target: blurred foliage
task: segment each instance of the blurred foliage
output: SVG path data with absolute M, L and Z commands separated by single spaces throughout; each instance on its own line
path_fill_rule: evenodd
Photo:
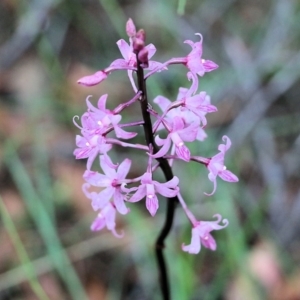
M 300 2 L 296 0 L 260 1 L 222 0 L 121 1 L 113 0 L 33 0 L 29 1 L 1 0 L 0 5 L 0 150 L 0 208 L 1 214 L 0 299 L 160 299 L 153 245 L 164 220 L 164 199 L 155 220 L 149 217 L 143 205 L 131 205 L 131 214 L 118 220 L 126 235 L 122 240 L 116 239 L 107 232 L 91 233 L 89 227 L 94 214 L 81 190 L 84 163 L 74 159 L 75 136 L 78 132 L 72 121 L 73 115 L 81 115 L 85 109 L 85 98 L 92 94 L 94 102 L 101 94 L 108 93 L 111 107 L 131 98 L 133 93 L 124 72 L 115 73 L 97 87 L 87 88 L 76 85 L 76 79 L 107 66 L 112 60 L 121 57 L 115 42 L 121 38 L 126 39 L 125 22 L 130 16 L 138 26 L 146 30 L 148 42 L 157 46 L 156 61 L 187 55 L 191 48 L 182 42 L 187 39 L 196 40 L 194 32 L 201 32 L 204 38 L 204 57 L 218 63 L 221 68 L 200 78 L 200 88 L 211 95 L 212 103 L 218 107 L 218 112 L 208 116 L 207 141 L 191 148 L 194 153 L 210 156 L 214 155 L 223 134 L 229 135 L 233 146 L 228 153 L 226 166 L 241 178 L 239 184 L 230 184 L 219 180 L 217 192 L 211 197 L 203 196 L 213 188 L 207 178 L 207 171 L 195 164 L 177 163 L 174 171 L 181 181 L 181 190 L 198 218 L 210 220 L 213 214 L 219 213 L 229 220 L 230 226 L 214 235 L 219 246 L 215 253 L 203 248 L 198 256 L 191 256 L 181 251 L 181 243 L 190 241 L 190 227 L 181 210 L 177 209 L 174 227 L 165 250 L 172 283 L 173 299 L 287 299 L 300 299 L 299 279 L 300 247 L 300 101 Z M 183 67 L 171 67 L 148 80 L 150 99 L 160 94 L 174 99 L 180 86 L 189 87 Z M 121 149 L 113 154 L 120 160 L 128 156 L 133 160 L 133 173 L 140 174 L 143 158 L 138 152 L 131 156 L 131 151 Z M 130 115 L 140 119 L 138 109 L 130 107 Z

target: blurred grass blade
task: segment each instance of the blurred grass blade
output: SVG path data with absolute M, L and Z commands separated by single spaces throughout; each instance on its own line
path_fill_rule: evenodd
M 67 254 L 60 242 L 56 229 L 54 226 L 42 200 L 38 196 L 34 188 L 27 172 L 16 151 L 15 146 L 10 142 L 6 142 L 4 149 L 4 160 L 20 193 L 35 224 L 45 244 L 49 256 L 55 268 L 67 287 L 72 298 L 80 300 L 88 299 L 76 272 L 73 267 Z
M 178 5 L 177 11 L 178 15 L 184 15 L 185 11 L 186 2 L 188 1 L 185 0 L 179 0 Z
M 108 1 L 104 0 L 100 0 L 100 3 L 110 19 L 111 22 L 120 36 L 124 36 L 125 32 L 125 24 L 128 18 L 124 13 L 116 0 L 112 0 Z
M 26 277 L 33 291 L 39 299 L 44 300 L 49 300 L 49 298 L 46 294 L 39 282 L 34 269 L 29 258 L 25 248 L 18 234 L 17 230 L 9 213 L 0 195 L 0 206 L 1 218 L 4 226 L 11 240 L 21 263 L 21 267 L 26 274 Z

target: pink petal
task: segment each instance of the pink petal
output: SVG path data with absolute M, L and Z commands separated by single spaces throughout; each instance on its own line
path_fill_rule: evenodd
M 100 158 L 100 165 L 103 171 L 106 176 L 106 178 L 113 179 L 115 179 L 117 175 L 116 176 L 116 172 L 115 168 L 111 167 L 113 166 L 113 163 L 108 163 L 108 159 L 109 161 L 110 159 L 108 155 L 105 157 L 101 155 Z
M 177 195 L 179 191 L 178 185 L 179 181 L 178 177 L 174 176 L 172 179 L 164 183 L 160 183 L 156 181 L 152 181 L 155 186 L 155 190 L 160 194 L 168 198 L 173 197 Z M 174 187 L 174 191 L 173 189 Z
M 204 237 L 201 237 L 201 242 L 203 245 L 204 246 L 209 249 L 215 251 L 217 247 L 215 239 L 213 238 L 211 234 L 207 233 L 206 234 Z
M 229 223 L 227 219 L 223 219 L 222 221 L 222 216 L 220 214 L 216 214 L 212 216 L 215 218 L 217 218 L 217 220 L 215 221 L 206 221 L 204 222 L 209 224 L 210 231 L 214 230 L 218 230 L 223 229 L 228 226 Z M 219 223 L 221 222 L 221 220 L 224 225 L 220 225 Z
M 173 198 L 174 197 L 178 194 L 179 190 L 177 187 L 177 189 L 173 189 L 167 188 L 164 184 L 156 182 L 154 182 L 156 191 L 158 193 L 165 197 L 169 198 Z
M 158 96 L 152 101 L 157 104 L 163 112 L 170 106 L 172 102 L 168 99 L 166 97 L 160 96 Z
M 207 60 L 203 60 L 203 64 L 205 71 L 206 72 L 210 72 L 218 68 L 219 66 L 215 63 L 213 61 Z
M 199 126 L 196 139 L 200 141 L 204 141 L 206 139 L 207 135 L 204 130 L 200 127 Z
M 228 136 L 224 135 L 222 138 L 222 139 L 225 143 L 226 144 L 221 144 L 218 146 L 218 150 L 225 153 L 231 146 L 231 141 Z
M 104 112 L 106 112 L 106 103 L 108 95 L 109 94 L 105 94 L 101 96 L 98 101 L 98 106 L 99 110 L 100 110 Z
M 150 44 L 145 47 L 148 51 L 148 59 L 150 60 L 153 55 L 154 55 L 156 51 L 156 47 L 152 44 Z
M 180 158 L 185 161 L 189 162 L 190 160 L 190 152 L 188 148 L 183 144 L 179 146 L 176 146 L 176 153 L 178 156 Z
M 204 193 L 205 195 L 210 196 L 214 194 L 216 190 L 217 185 L 216 180 L 216 176 L 211 173 L 209 173 L 208 177 L 211 182 L 212 180 L 213 184 L 213 191 L 210 193 Z
M 126 41 L 122 39 L 118 41 L 117 44 L 122 55 L 125 60 L 128 61 L 129 57 L 130 58 L 132 51 L 132 47 L 130 47 Z
M 102 213 L 106 220 L 106 225 L 109 231 L 110 230 L 114 230 L 116 225 L 115 220 L 116 215 L 116 211 L 112 204 L 110 202 L 102 211 Z
M 163 70 L 167 70 L 167 67 L 164 67 L 162 63 L 155 61 L 150 60 L 148 63 L 148 67 L 145 69 L 151 71 L 155 69 L 157 69 L 156 73 L 157 72 L 161 72 Z
M 99 231 L 103 229 L 105 227 L 106 223 L 104 219 L 105 218 L 99 217 L 97 216 L 96 218 L 91 225 L 91 227 L 90 227 L 92 231 Z
M 182 140 L 189 142 L 193 142 L 196 138 L 197 137 L 198 129 L 200 125 L 198 120 L 193 122 L 183 129 L 178 132 Z
M 218 173 L 219 177 L 225 181 L 230 182 L 238 182 L 239 180 L 237 176 L 230 171 L 229 170 L 225 170 L 223 171 Z
M 129 212 L 129 209 L 125 206 L 124 199 L 123 195 L 121 194 L 119 190 L 116 190 L 114 194 L 114 203 L 118 212 L 121 214 L 125 215 L 126 214 Z
M 198 254 L 200 252 L 201 248 L 200 238 L 196 229 L 197 228 L 193 228 L 192 231 L 192 236 L 190 245 L 186 245 L 182 244 L 182 250 L 191 254 Z
M 119 166 L 117 172 L 117 176 L 118 180 L 120 180 L 125 179 L 130 169 L 131 165 L 131 160 L 129 159 L 125 159 Z
M 172 130 L 173 132 L 181 130 L 184 128 L 184 122 L 182 118 L 177 116 L 176 115 L 173 119 L 173 130 Z
M 188 91 L 188 89 L 186 88 L 180 87 L 179 90 L 176 100 L 177 101 L 181 100 L 182 98 L 186 97 L 186 95 Z M 188 75 L 190 73 L 189 71 Z
M 157 211 L 159 206 L 158 200 L 155 194 L 153 197 L 146 197 L 146 207 L 151 215 L 152 216 L 154 216 L 155 215 Z
M 110 179 L 106 178 L 108 177 L 104 175 L 94 171 L 86 170 L 84 173 L 83 178 L 90 184 L 94 186 L 103 187 L 111 186 L 110 185 Z
M 111 63 L 109 67 L 110 71 L 117 70 L 128 69 L 130 68 L 128 62 L 124 59 L 117 59 L 115 60 Z
M 98 192 L 97 198 L 93 199 L 91 204 L 93 209 L 96 211 L 103 208 L 106 204 L 107 205 L 112 197 L 115 189 L 111 187 L 109 187 L 103 190 L 99 193 Z
M 192 84 L 190 88 L 186 94 L 186 96 L 189 96 L 196 93 L 198 89 L 198 86 L 199 82 L 198 78 L 196 74 L 192 72 L 188 72 L 187 75 L 188 80 L 190 81 L 192 78 Z
M 126 139 L 130 139 L 136 136 L 137 134 L 138 133 L 132 132 L 127 132 L 122 129 L 118 126 L 114 126 L 115 133 L 118 138 Z
M 163 183 L 166 187 L 170 188 L 174 188 L 178 186 L 179 182 L 179 180 L 177 176 L 174 176 L 172 179 L 164 183 Z
M 164 141 L 164 143 L 162 147 L 158 152 L 153 155 L 149 155 L 154 158 L 158 158 L 163 156 L 167 153 L 169 149 L 171 144 L 171 139 L 169 135 Z M 161 139 L 157 136 L 156 135 L 155 141 L 159 144 L 157 141 L 163 139 Z
M 143 184 L 139 186 L 137 191 L 135 193 L 128 201 L 129 202 L 137 202 L 146 196 L 146 186 Z

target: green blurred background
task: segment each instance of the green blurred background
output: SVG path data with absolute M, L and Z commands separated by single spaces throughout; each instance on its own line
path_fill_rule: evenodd
M 157 52 L 153 59 L 162 62 L 172 57 L 182 57 L 189 53 L 190 47 L 182 42 L 187 39 L 197 41 L 196 32 L 202 33 L 204 40 L 204 58 L 214 60 L 221 68 L 200 78 L 200 89 L 207 91 L 219 111 L 208 116 L 207 137 L 205 142 L 191 146 L 193 154 L 208 156 L 215 155 L 223 134 L 229 135 L 233 145 L 226 158 L 227 167 L 241 178 L 239 183 L 231 184 L 218 180 L 218 191 L 211 197 L 206 197 L 202 192 L 211 192 L 212 185 L 207 178 L 207 170 L 197 164 L 176 163 L 174 171 L 181 181 L 180 188 L 193 213 L 200 219 L 211 220 L 213 214 L 219 213 L 231 223 L 225 230 L 213 233 L 218 245 L 216 253 L 203 248 L 199 255 L 193 256 L 181 251 L 181 244 L 190 242 L 190 225 L 181 210 L 177 209 L 174 227 L 168 239 L 165 251 L 171 279 L 172 299 L 221 299 L 236 300 L 261 299 L 300 300 L 300 134 L 300 1 L 185 0 L 154 1 L 78 0 L 0 0 L 0 209 L 1 213 L 0 240 L 0 300 L 15 299 L 160 299 L 153 245 L 164 221 L 165 201 L 161 199 L 159 213 L 152 219 L 142 204 L 130 205 L 131 213 L 118 219 L 118 230 L 124 229 L 126 236 L 119 241 L 106 231 L 93 233 L 88 229 L 95 215 L 81 190 L 85 162 L 75 160 L 72 153 L 75 147 L 75 135 L 79 133 L 72 121 L 74 115 L 80 115 L 86 110 L 85 97 L 93 95 L 94 104 L 101 94 L 109 93 L 108 104 L 112 108 L 134 96 L 125 72 L 115 72 L 104 82 L 97 87 L 87 88 L 77 85 L 76 80 L 105 67 L 121 56 L 115 42 L 121 38 L 126 39 L 125 24 L 130 16 L 138 27 L 146 30 L 147 42 L 156 45 Z M 159 94 L 174 99 L 180 86 L 189 87 L 184 67 L 175 66 L 148 79 L 149 99 Z M 118 148 L 112 156 L 115 162 L 127 157 L 133 160 L 132 176 L 142 173 L 146 158 L 140 153 Z M 133 108 L 128 115 L 124 114 L 123 122 L 140 119 L 138 108 Z

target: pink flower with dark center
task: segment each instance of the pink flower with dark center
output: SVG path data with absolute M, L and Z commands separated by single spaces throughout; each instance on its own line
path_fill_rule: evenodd
M 201 248 L 201 244 L 205 247 L 209 249 L 214 251 L 217 247 L 216 242 L 212 235 L 209 233 L 214 230 L 219 230 L 225 228 L 229 223 L 227 219 L 223 219 L 223 225 L 218 224 L 220 223 L 222 219 L 221 215 L 217 214 L 213 216 L 217 218 L 217 220 L 215 221 L 198 221 L 193 224 L 191 243 L 188 245 L 182 244 L 182 250 L 191 254 L 197 254 L 200 252 Z
M 119 238 L 123 237 L 123 234 L 118 234 L 115 229 L 116 224 L 115 220 L 116 216 L 116 210 L 113 204 L 111 203 L 107 203 L 101 210 L 98 214 L 96 218 L 91 225 L 91 230 L 94 231 L 99 231 L 103 229 L 105 227 L 113 233 L 113 235 Z
M 87 183 L 83 184 L 83 190 L 85 194 L 88 198 L 92 200 L 92 206 L 94 210 L 102 209 L 104 207 L 108 204 L 111 198 L 115 199 L 114 200 L 114 204 L 119 213 L 126 214 L 130 211 L 126 207 L 124 201 L 125 197 L 122 193 L 121 185 L 125 183 L 125 179 L 129 171 L 131 164 L 131 160 L 126 159 L 118 166 L 117 171 L 113 166 L 113 162 L 107 162 L 107 158 L 100 156 L 100 165 L 104 173 L 104 174 L 92 171 L 86 170 L 83 176 Z M 90 192 L 89 193 L 88 189 L 91 185 L 104 188 L 100 193 Z
M 222 139 L 225 143 L 226 144 L 221 144 L 217 147 L 220 152 L 211 158 L 210 157 L 209 161 L 207 165 L 207 168 L 209 171 L 208 177 L 211 182 L 212 180 L 214 187 L 212 193 L 208 194 L 204 193 L 209 196 L 214 194 L 216 190 L 217 185 L 216 180 L 217 176 L 218 176 L 225 181 L 230 182 L 237 182 L 239 181 L 237 176 L 230 171 L 226 169 L 226 167 L 224 164 L 224 159 L 226 151 L 230 148 L 231 144 L 230 140 L 227 136 L 223 135 Z
M 146 171 L 141 177 L 141 184 L 136 191 L 128 201 L 131 202 L 136 202 L 140 200 L 146 196 L 146 206 L 151 215 L 154 216 L 159 206 L 158 200 L 156 194 L 156 192 L 168 198 L 175 197 L 178 193 L 179 189 L 178 187 L 179 179 L 175 176 L 169 181 L 164 183 L 160 183 L 156 181 L 152 180 L 152 173 Z

